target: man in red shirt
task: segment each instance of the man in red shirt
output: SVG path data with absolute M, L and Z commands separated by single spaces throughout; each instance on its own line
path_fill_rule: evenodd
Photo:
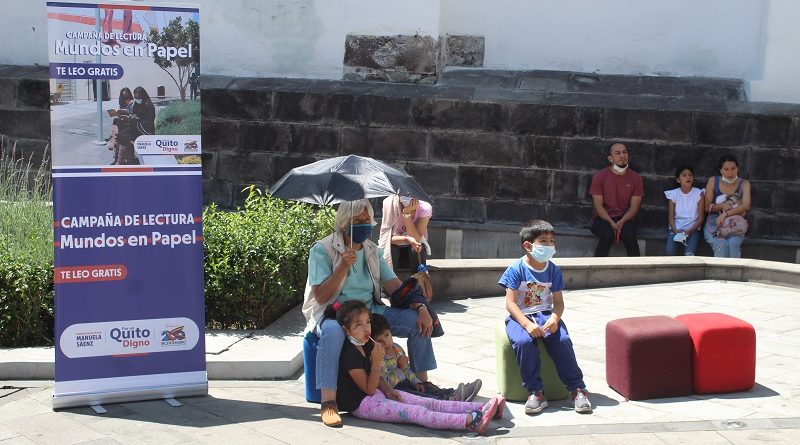
M 640 256 L 637 235 L 638 228 L 635 218 L 640 208 L 643 194 L 643 178 L 629 167 L 629 156 L 626 146 L 621 143 L 612 143 L 608 150 L 608 159 L 612 165 L 599 171 L 593 178 L 590 191 L 593 201 L 594 210 L 591 230 L 599 239 L 595 252 L 595 256 L 602 257 L 608 256 L 612 243 L 622 241 L 626 248 L 627 256 Z

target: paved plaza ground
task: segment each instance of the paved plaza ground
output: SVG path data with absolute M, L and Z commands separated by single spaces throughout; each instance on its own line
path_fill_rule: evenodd
M 573 443 L 696 444 L 800 443 L 800 289 L 756 283 L 702 281 L 564 292 L 567 309 L 564 315 L 596 410 L 590 415 L 578 415 L 558 400 L 536 418 L 524 415 L 522 404 L 510 403 L 503 420 L 492 423 L 488 437 L 478 439 L 462 432 L 435 431 L 413 426 L 375 423 L 344 416 L 344 427 L 335 429 L 325 427 L 319 420 L 319 407 L 304 400 L 304 378 L 280 381 L 211 381 L 209 397 L 182 398 L 183 407 L 173 407 L 162 401 L 153 401 L 107 405 L 108 413 L 101 416 L 89 408 L 74 408 L 53 412 L 51 406 L 52 382 L 0 382 L 0 445 L 38 443 L 152 443 L 161 445 L 199 443 L 317 444 L 332 443 L 490 443 L 511 444 L 544 443 L 549 445 Z M 637 401 L 627 401 L 605 384 L 605 323 L 616 318 L 651 315 L 675 315 L 696 312 L 724 312 L 752 322 L 757 332 L 756 386 L 749 392 Z M 447 335 L 434 341 L 439 367 L 429 375 L 438 384 L 452 386 L 461 381 L 483 378 L 480 400 L 496 393 L 494 327 L 505 315 L 502 296 L 436 302 Z

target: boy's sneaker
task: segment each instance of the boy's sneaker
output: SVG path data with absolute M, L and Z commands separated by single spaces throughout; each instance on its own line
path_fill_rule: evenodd
M 463 392 L 465 396 L 461 401 L 466 401 L 470 402 L 474 400 L 477 396 L 480 389 L 481 390 L 482 382 L 479 378 L 474 381 L 463 385 Z
M 469 394 L 465 390 L 465 385 L 462 383 L 460 383 L 451 394 L 448 398 L 448 400 L 455 401 L 464 401 Z M 426 392 L 427 394 L 427 389 Z
M 544 396 L 543 391 L 539 390 L 531 393 L 525 405 L 525 414 L 529 415 L 533 415 L 538 414 L 541 412 L 549 405 L 548 402 Z
M 588 392 L 585 388 L 582 388 L 571 391 L 570 396 L 574 403 L 574 408 L 576 412 L 581 413 L 588 413 L 592 412 L 592 407 L 590 402 L 588 399 Z

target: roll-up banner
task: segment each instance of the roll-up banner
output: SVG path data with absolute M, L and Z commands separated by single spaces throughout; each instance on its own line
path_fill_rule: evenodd
M 47 2 L 50 85 L 55 268 L 55 369 L 53 408 L 207 394 L 204 333 L 204 322 L 199 51 L 199 10 L 196 5 L 138 2 L 99 3 Z

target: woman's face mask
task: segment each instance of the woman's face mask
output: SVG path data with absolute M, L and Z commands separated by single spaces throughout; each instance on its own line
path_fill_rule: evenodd
M 138 98 L 136 100 L 135 98 L 135 102 L 138 104 L 142 104 L 143 103 L 143 99 Z
M 351 236 L 352 242 L 358 244 L 362 243 L 367 240 L 370 236 L 372 231 L 372 225 L 368 223 L 364 224 L 352 224 L 348 229 L 347 234 Z

